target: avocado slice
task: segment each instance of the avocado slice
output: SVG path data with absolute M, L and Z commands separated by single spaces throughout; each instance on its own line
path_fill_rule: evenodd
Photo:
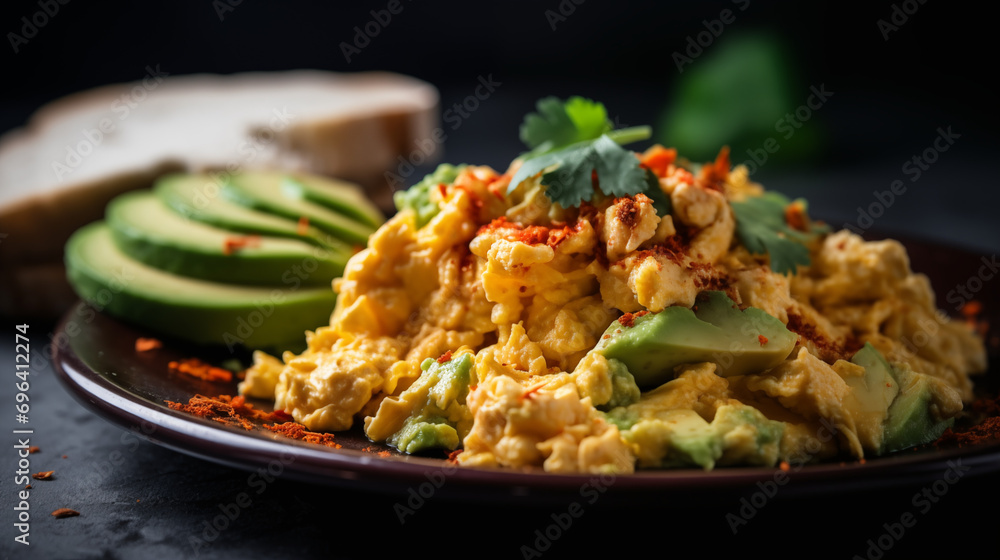
M 222 184 L 208 174 L 185 174 L 170 174 L 157 180 L 153 190 L 162 202 L 178 213 L 192 220 L 242 233 L 297 239 L 339 252 L 349 257 L 351 253 L 351 246 L 312 226 L 302 226 L 297 221 L 252 209 L 232 202 L 221 194 Z
M 694 310 L 677 306 L 668 308 L 658 313 L 632 314 L 624 325 L 621 318 L 610 325 L 595 348 L 606 357 L 623 362 L 640 387 L 659 385 L 673 378 L 675 366 L 686 363 L 712 362 L 717 365 L 716 374 L 726 377 L 758 372 L 771 368 L 788 357 L 798 338 L 780 320 L 759 309 L 751 307 L 741 311 L 724 292 L 708 291 L 699 295 Z
M 224 344 L 232 348 L 236 345 L 277 350 L 302 348 L 303 332 L 328 322 L 336 301 L 336 294 L 329 287 L 306 289 L 240 286 L 210 282 L 175 275 L 143 264 L 129 257 L 116 246 L 110 227 L 103 222 L 95 222 L 74 232 L 67 244 L 65 255 L 68 280 L 79 296 L 107 313 L 170 336 L 202 344 Z
M 899 388 L 898 394 L 889 406 L 884 431 L 881 453 L 889 453 L 905 449 L 933 441 L 940 437 L 943 432 L 954 424 L 954 418 L 941 419 L 937 417 L 932 409 L 934 395 L 931 386 L 931 379 L 925 374 L 915 372 L 906 367 L 892 367 L 891 373 Z
M 296 220 L 307 219 L 308 223 L 348 243 L 361 245 L 365 245 L 369 236 L 375 231 L 376 227 L 361 222 L 306 199 L 290 195 L 282 189 L 286 175 L 280 173 L 255 171 L 228 176 L 223 191 L 223 195 L 235 202 L 248 207 Z
M 324 206 L 334 211 L 348 216 L 372 227 L 377 228 L 385 221 L 385 217 L 379 209 L 374 205 L 356 185 L 338 180 L 301 173 L 287 174 L 282 185 L 282 190 L 288 197 L 308 200 Z
M 844 381 L 851 388 L 855 403 L 847 403 L 854 419 L 858 435 L 866 449 L 880 450 L 884 436 L 884 426 L 890 406 L 899 393 L 899 387 L 892 373 L 892 368 L 879 351 L 874 348 L 870 343 L 866 343 L 851 359 L 851 363 L 862 366 L 865 371 L 864 376 L 845 376 Z
M 242 237 L 232 232 L 190 220 L 172 211 L 152 191 L 134 191 L 119 196 L 111 201 L 106 210 L 107 222 L 120 249 L 131 257 L 155 268 L 193 278 L 239 284 L 279 285 L 297 283 L 311 285 L 327 285 L 342 272 L 347 260 L 346 256 L 298 240 L 272 237 L 258 237 L 245 247 L 234 245 Z

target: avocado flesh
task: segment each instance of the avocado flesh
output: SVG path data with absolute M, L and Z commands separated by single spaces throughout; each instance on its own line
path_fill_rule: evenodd
M 665 468 L 691 466 L 699 466 L 706 470 L 711 470 L 722 455 L 723 442 L 716 429 L 695 412 L 688 409 L 677 409 L 662 412 L 654 418 L 641 419 L 621 434 L 625 441 L 638 446 L 637 464 L 642 468 Z
M 772 466 L 778 462 L 781 441 L 785 428 L 785 423 L 767 418 L 763 413 L 751 406 L 740 404 L 727 404 L 718 407 L 712 425 L 723 440 L 723 452 L 716 464 L 721 465 L 755 465 Z
M 633 376 L 622 362 L 609 358 L 608 363 L 612 386 L 612 394 L 610 400 L 599 408 L 610 410 L 617 407 L 627 406 L 639 401 L 641 397 L 641 392 L 638 387 Z
M 458 432 L 443 418 L 437 417 L 435 418 L 423 418 L 419 420 L 408 419 L 401 430 L 394 434 L 388 442 L 402 452 L 410 454 L 433 448 L 453 450 L 459 446 L 460 440 Z
M 470 416 L 466 404 L 473 362 L 472 353 L 463 352 L 457 356 L 443 363 L 428 358 L 420 365 L 424 372 L 400 397 L 400 401 L 411 401 L 415 404 L 412 412 L 399 430 L 391 435 L 387 441 L 402 452 L 413 453 L 431 448 L 457 449 L 461 439 L 468 433 Z
M 106 217 L 119 248 L 134 259 L 159 269 L 189 277 L 220 282 L 257 285 L 280 285 L 295 282 L 311 285 L 327 285 L 342 273 L 347 258 L 299 240 L 261 236 L 254 240 L 252 245 L 228 249 L 226 244 L 241 236 L 230 231 L 190 220 L 173 211 L 151 191 L 134 191 L 115 198 L 107 206 Z
M 742 311 L 735 307 L 735 303 L 722 292 L 703 292 L 696 302 L 697 311 L 682 307 L 670 307 L 658 313 L 651 313 L 635 318 L 632 327 L 623 326 L 619 319 L 611 324 L 595 348 L 607 358 L 622 361 L 631 373 L 640 387 L 659 385 L 673 378 L 675 366 L 687 363 L 712 362 L 717 365 L 716 374 L 726 377 L 758 372 L 774 367 L 788 357 L 798 338 L 776 318 L 759 309 L 749 308 Z M 759 335 L 767 338 L 764 343 Z
M 933 398 L 930 381 L 927 375 L 915 372 L 904 367 L 892 368 L 891 372 L 899 388 L 899 392 L 889 407 L 885 425 L 881 453 L 889 453 L 905 449 L 933 441 L 940 437 L 943 432 L 954 424 L 954 418 L 942 419 L 936 418 L 931 409 Z
M 175 174 L 158 179 L 153 190 L 162 202 L 178 213 L 192 220 L 221 228 L 243 233 L 297 239 L 329 249 L 349 257 L 351 253 L 351 246 L 312 226 L 302 227 L 297 221 L 252 209 L 229 200 L 221 194 L 222 185 L 210 175 L 186 174 Z
M 290 174 L 283 177 L 282 191 L 290 197 L 304 199 L 317 203 L 339 213 L 344 214 L 360 222 L 375 228 L 379 227 L 385 220 L 384 215 L 364 194 L 358 187 L 352 184 L 323 177 L 304 174 Z
M 770 466 L 776 464 L 779 457 L 780 446 L 785 427 L 783 422 L 771 420 L 751 406 L 736 403 L 719 406 L 711 423 L 691 409 L 670 409 L 642 417 L 641 406 L 618 407 L 605 414 L 606 419 L 617 426 L 627 442 L 637 445 L 637 461 L 640 468 L 657 468 L 698 466 L 709 471 L 717 465 L 749 464 Z
M 415 214 L 417 227 L 422 228 L 439 213 L 440 209 L 438 205 L 430 200 L 430 189 L 441 184 L 452 184 L 467 165 L 440 164 L 431 174 L 425 175 L 423 179 L 406 190 L 396 191 L 393 196 L 393 201 L 397 210 L 411 209 Z
M 336 301 L 336 295 L 329 287 L 308 289 L 241 286 L 209 282 L 175 275 L 140 263 L 123 253 L 114 242 L 110 228 L 104 222 L 95 222 L 78 230 L 67 243 L 65 255 L 68 279 L 79 296 L 101 310 L 163 334 L 202 344 L 241 344 L 247 347 L 279 350 L 301 348 L 303 332 L 328 322 Z
M 239 204 L 295 220 L 306 219 L 310 225 L 326 232 L 345 242 L 352 244 L 365 245 L 369 236 L 377 229 L 361 222 L 306 199 L 290 196 L 281 188 L 285 180 L 282 174 L 262 172 L 248 172 L 229 176 L 222 192 L 224 196 Z
M 884 428 L 889 409 L 900 390 L 892 373 L 892 368 L 882 355 L 869 342 L 851 357 L 851 363 L 864 367 L 866 373 L 862 376 L 849 376 L 844 378 L 854 398 L 854 403 L 845 403 L 854 418 L 857 433 L 866 450 L 878 451 L 881 447 L 885 432 Z

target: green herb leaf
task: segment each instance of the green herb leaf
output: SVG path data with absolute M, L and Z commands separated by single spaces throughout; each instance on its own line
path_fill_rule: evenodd
M 600 190 L 610 196 L 626 196 L 645 191 L 645 177 L 636 157 L 618 145 L 650 138 L 651 130 L 647 125 L 613 131 L 604 104 L 577 96 L 562 101 L 552 96 L 537 101 L 538 112 L 527 115 L 520 129 L 521 140 L 532 150 L 522 156 L 524 162 L 509 184 L 508 193 L 513 191 L 524 180 L 544 171 L 541 181 L 547 187 L 546 194 L 553 201 L 565 207 L 578 206 L 581 202 L 592 198 L 594 183 L 592 176 L 596 171 Z M 669 203 L 662 194 L 657 200 L 655 192 L 650 196 L 663 207 Z
M 547 97 L 538 101 L 536 105 L 538 112 L 527 114 L 520 130 L 520 138 L 531 150 L 531 155 L 535 156 L 554 151 L 579 142 L 596 139 L 613 128 L 608 118 L 604 105 L 575 95 L 564 102 L 555 97 Z
M 785 209 L 790 203 L 788 198 L 776 192 L 767 192 L 759 197 L 749 197 L 743 201 L 731 201 L 736 220 L 736 233 L 741 243 L 753 254 L 767 254 L 770 258 L 770 266 L 773 271 L 783 274 L 796 272 L 799 265 L 807 266 L 811 263 L 807 244 L 826 230 L 825 226 L 812 226 L 808 232 L 799 231 L 790 227 L 785 218 Z
M 597 185 L 604 194 L 611 196 L 627 196 L 642 192 L 647 188 L 646 175 L 633 153 L 620 147 L 605 134 L 595 141 L 581 143 L 525 161 L 509 183 L 508 193 L 514 190 L 524 180 L 544 171 L 540 181 L 547 187 L 546 194 L 553 202 L 565 207 L 579 206 L 581 202 L 592 199 L 594 189 L 593 172 L 597 173 Z

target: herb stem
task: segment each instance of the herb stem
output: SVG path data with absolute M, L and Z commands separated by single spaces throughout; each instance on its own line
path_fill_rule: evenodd
M 610 131 L 605 134 L 619 145 L 623 145 L 647 139 L 651 137 L 652 131 L 650 126 L 639 126 Z

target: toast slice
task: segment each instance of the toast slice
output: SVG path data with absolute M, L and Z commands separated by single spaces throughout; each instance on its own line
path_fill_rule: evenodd
M 64 311 L 65 297 L 46 297 L 55 285 L 62 289 L 62 278 L 40 279 L 38 275 L 59 274 L 64 244 L 73 230 L 102 217 L 107 201 L 124 191 L 149 187 L 162 174 L 185 171 L 202 172 L 276 168 L 312 172 L 360 183 L 376 203 L 387 211 L 391 209 L 391 191 L 382 174 L 429 137 L 438 123 L 438 94 L 433 86 L 411 77 L 381 72 L 346 74 L 307 70 L 267 73 L 173 76 L 149 66 L 146 76 L 136 82 L 105 86 L 67 96 L 39 109 L 24 127 L 0 137 L 0 235 L 0 314 L 53 317 Z

